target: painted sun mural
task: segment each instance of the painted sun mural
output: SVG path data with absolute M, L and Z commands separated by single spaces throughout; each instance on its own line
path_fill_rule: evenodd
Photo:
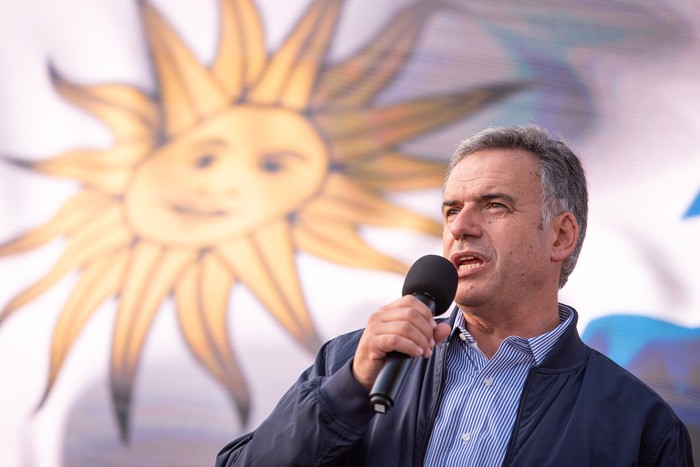
M 58 70 L 52 70 L 53 85 L 63 98 L 100 119 L 113 132 L 113 145 L 106 149 L 75 149 L 40 162 L 9 161 L 37 173 L 80 181 L 80 188 L 48 222 L 0 245 L 0 257 L 35 249 L 57 238 L 65 239 L 65 249 L 50 271 L 12 299 L 0 313 L 0 324 L 70 273 L 79 277 L 56 322 L 51 343 L 49 372 L 41 405 L 50 394 L 73 343 L 96 309 L 110 298 L 117 301 L 110 362 L 111 395 L 122 438 L 128 440 L 131 399 L 140 355 L 157 311 L 166 298 L 173 297 L 181 333 L 194 358 L 226 389 L 244 425 L 252 402 L 228 332 L 229 302 L 234 285 L 246 286 L 291 338 L 313 353 L 322 343 L 304 299 L 295 259 L 298 250 L 344 266 L 404 273 L 407 266 L 368 245 L 358 232 L 362 226 L 409 229 L 431 235 L 440 235 L 442 226 L 433 219 L 387 201 L 387 193 L 440 187 L 443 177 L 443 163 L 402 153 L 398 145 L 465 117 L 520 88 L 516 82 L 485 86 L 384 105 L 375 104 L 376 97 L 396 78 L 408 60 L 428 19 L 442 7 L 422 0 L 403 8 L 365 45 L 346 58 L 331 64 L 328 55 L 343 1 L 317 0 L 310 3 L 279 48 L 269 54 L 265 46 L 263 21 L 252 0 L 220 0 L 219 44 L 212 64 L 202 64 L 163 16 L 147 2 L 138 2 L 155 71 L 157 92 L 152 95 L 123 84 L 80 85 L 63 78 Z

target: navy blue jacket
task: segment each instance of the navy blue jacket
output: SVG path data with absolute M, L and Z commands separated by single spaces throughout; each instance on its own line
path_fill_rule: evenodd
M 633 375 L 582 342 L 576 328 L 577 315 L 575 311 L 573 321 L 542 363 L 531 369 L 525 381 L 514 426 L 503 466 L 693 466 L 692 451 L 688 431 L 664 400 Z M 369 404 L 368 391 L 353 378 L 351 370 L 352 361 L 362 330 L 335 338 L 324 345 L 313 364 L 286 393 L 268 418 L 254 431 L 228 444 L 217 456 L 216 467 L 245 466 L 356 466 L 397 467 L 422 466 L 442 391 L 445 372 L 447 341 L 438 344 L 430 358 L 415 360 L 396 404 L 388 414 L 375 414 Z M 456 309 L 449 321 L 454 322 Z

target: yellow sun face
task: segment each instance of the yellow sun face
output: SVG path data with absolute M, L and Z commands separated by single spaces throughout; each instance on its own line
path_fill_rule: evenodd
M 173 296 L 183 338 L 194 357 L 229 393 L 245 424 L 251 401 L 228 331 L 230 293 L 237 282 L 248 288 L 287 333 L 303 347 L 315 353 L 321 342 L 302 294 L 294 256 L 300 250 L 341 265 L 403 273 L 407 266 L 368 245 L 358 231 L 363 226 L 402 228 L 439 236 L 442 229 L 438 221 L 387 201 L 386 193 L 442 186 L 444 164 L 400 153 L 396 146 L 466 116 L 519 88 L 517 84 L 488 86 L 382 106 L 373 102 L 404 67 L 427 19 L 442 6 L 422 1 L 406 7 L 365 47 L 336 64 L 325 59 L 343 1 L 314 0 L 277 51 L 269 57 L 263 40 L 262 23 L 253 0 L 220 0 L 220 44 L 212 66 L 204 67 L 157 11 L 145 2 L 139 2 L 156 71 L 157 98 L 122 84 L 81 86 L 69 83 L 53 72 L 53 83 L 64 98 L 99 118 L 114 133 L 114 145 L 106 150 L 75 150 L 24 167 L 44 174 L 79 180 L 83 186 L 47 223 L 0 246 L 0 257 L 34 249 L 58 237 L 66 238 L 66 249 L 51 270 L 8 303 L 0 314 L 0 323 L 43 293 L 69 272 L 80 276 L 55 325 L 44 399 L 49 395 L 73 343 L 94 311 L 108 299 L 118 297 L 110 366 L 112 397 L 123 439 L 128 437 L 132 390 L 139 359 L 155 314 L 166 297 Z
M 127 221 L 134 233 L 149 241 L 165 245 L 201 248 L 246 235 L 297 210 L 320 190 L 328 169 L 328 150 L 316 129 L 298 113 L 282 109 L 239 106 L 215 116 L 158 149 L 136 169 L 126 192 L 124 204 Z

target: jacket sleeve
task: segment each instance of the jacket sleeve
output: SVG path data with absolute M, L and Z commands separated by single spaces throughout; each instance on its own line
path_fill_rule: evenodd
M 657 449 L 655 459 L 650 465 L 657 467 L 694 467 L 692 447 L 689 433 L 685 425 L 681 421 L 676 419 L 675 423 L 671 427 L 662 437 Z
M 220 451 L 216 460 L 216 467 L 253 466 L 320 465 L 329 463 L 338 458 L 362 438 L 374 413 L 370 407 L 368 392 L 352 375 L 352 357 L 334 372 L 328 369 L 327 358 L 336 342 L 332 341 L 322 348 L 312 366 L 303 373 L 297 381 L 286 393 L 266 420 L 254 431 L 231 442 Z

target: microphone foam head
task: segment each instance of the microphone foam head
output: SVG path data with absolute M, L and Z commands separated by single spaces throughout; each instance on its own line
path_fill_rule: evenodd
M 458 282 L 458 277 L 457 270 L 451 262 L 442 256 L 434 255 L 427 255 L 420 258 L 412 265 L 407 274 L 404 283 L 402 291 L 402 295 L 408 295 L 418 293 L 426 294 L 432 297 L 435 301 L 435 315 L 443 314 L 453 301 L 456 293 Z

